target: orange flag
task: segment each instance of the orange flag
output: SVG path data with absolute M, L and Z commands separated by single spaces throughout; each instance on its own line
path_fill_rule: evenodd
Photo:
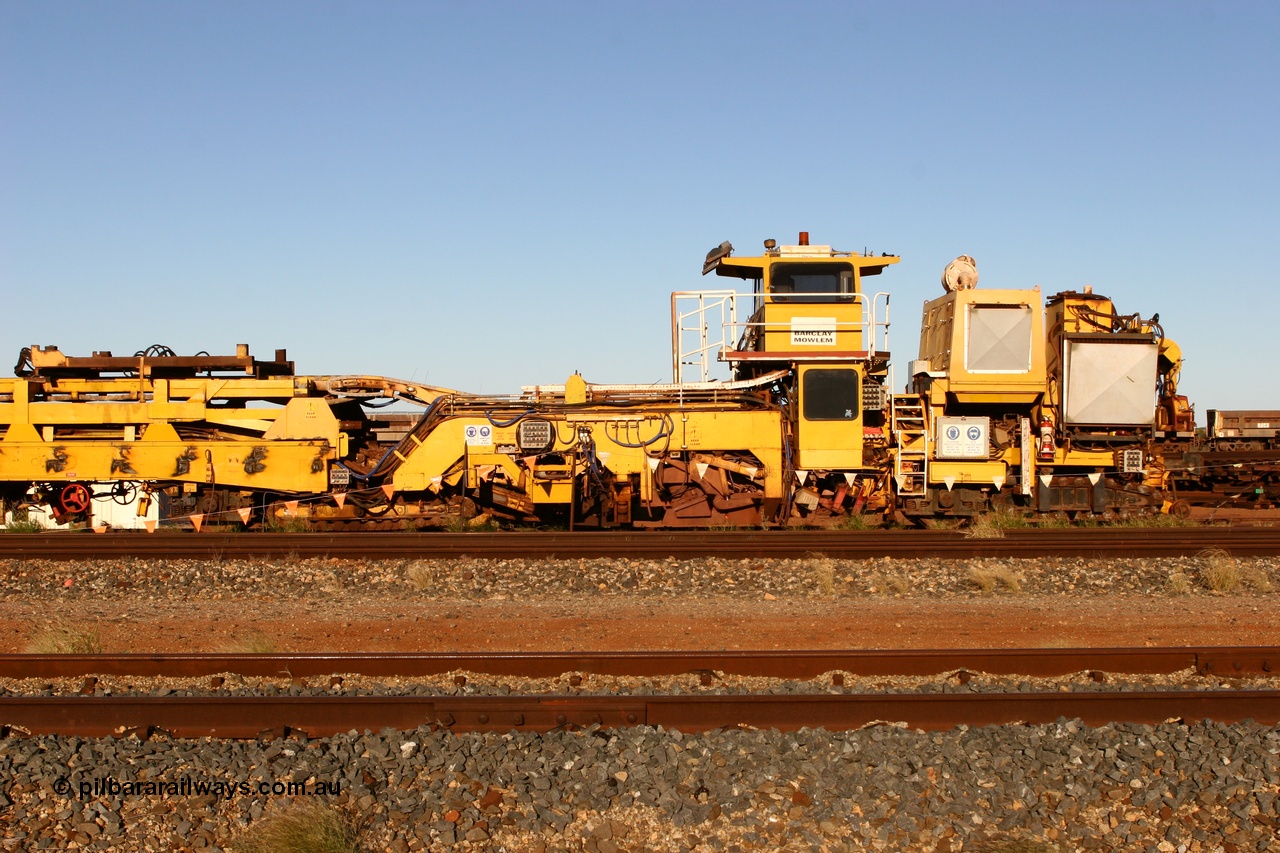
M 203 514 L 191 514 L 189 517 L 195 531 L 198 533 L 201 529 L 203 521 Z
M 346 493 L 339 492 L 334 494 L 332 496 L 335 501 L 336 505 L 341 508 L 345 505 L 346 497 Z
M 239 508 L 237 512 L 242 522 L 247 525 L 248 524 L 252 514 L 252 508 Z
M 145 520 L 145 526 L 148 533 L 154 533 L 157 528 L 158 522 L 154 520 Z
M 288 500 L 284 502 L 286 508 L 290 511 L 296 511 L 299 505 L 299 500 Z
M 393 496 L 395 491 L 393 484 L 384 484 L 381 488 L 385 495 L 389 501 Z

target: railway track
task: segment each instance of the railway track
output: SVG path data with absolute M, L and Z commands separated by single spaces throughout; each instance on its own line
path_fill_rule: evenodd
M 99 535 L 55 533 L 0 535 L 0 559 L 29 558 L 64 560 L 127 558 L 278 558 L 289 557 L 444 558 L 461 556 L 499 558 L 550 556 L 565 558 L 627 557 L 649 558 L 717 556 L 724 558 L 794 558 L 816 553 L 835 558 L 899 557 L 953 559 L 980 557 L 1152 557 L 1189 555 L 1208 548 L 1221 548 L 1236 556 L 1280 556 L 1280 528 L 1205 528 L 1089 528 L 1008 530 L 1002 538 L 974 538 L 961 531 L 765 531 L 414 533 L 123 533 Z
M 839 691 L 844 673 L 884 675 L 953 673 L 957 670 L 1049 675 L 1091 670 L 1104 681 L 1104 672 L 1170 673 L 1190 668 L 1200 673 L 1239 676 L 1269 674 L 1280 661 L 1280 647 L 1153 649 L 739 653 L 731 654 L 664 653 L 528 655 L 346 655 L 0 656 L 0 675 L 16 679 L 98 674 L 190 676 L 233 671 L 301 678 L 338 672 L 389 675 L 417 675 L 466 669 L 473 672 L 533 676 L 565 671 L 634 675 L 708 672 L 809 678 L 836 670 L 831 694 L 595 695 L 588 694 L 283 696 L 279 695 L 93 696 L 0 696 L 0 724 L 5 734 L 119 735 L 240 738 L 289 735 L 326 736 L 351 730 L 412 729 L 425 725 L 456 731 L 550 730 L 569 727 L 659 726 L 691 732 L 734 727 L 851 729 L 886 720 L 924 729 L 1052 721 L 1060 717 L 1078 718 L 1091 725 L 1113 722 L 1151 723 L 1208 719 L 1229 723 L 1250 719 L 1267 724 L 1280 723 L 1280 690 L 1211 689 L 979 693 L 875 693 Z
M 259 654 L 211 653 L 157 654 L 0 654 L 0 678 L 24 679 L 108 675 L 191 678 L 227 673 L 251 676 L 306 678 L 339 674 L 415 677 L 462 671 L 483 674 L 540 678 L 572 673 L 638 677 L 708 672 L 772 678 L 809 679 L 834 671 L 863 676 L 921 676 L 968 671 L 992 674 L 1049 677 L 1088 671 L 1104 673 L 1163 674 L 1192 670 L 1202 675 L 1259 676 L 1280 672 L 1280 647 L 1216 647 L 1036 649 L 733 651 L 709 652 L 669 651 L 540 653 L 531 652 L 457 653 L 281 653 Z

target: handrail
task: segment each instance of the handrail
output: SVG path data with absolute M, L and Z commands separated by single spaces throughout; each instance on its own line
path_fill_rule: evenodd
M 671 293 L 673 382 L 683 383 L 686 367 L 695 367 L 699 373 L 698 381 L 710 381 L 711 353 L 715 351 L 718 361 L 724 361 L 736 343 L 753 334 L 758 335 L 787 328 L 783 324 L 762 322 L 755 319 L 763 302 L 760 294 L 725 290 L 680 291 Z M 861 307 L 861 320 L 834 323 L 833 331 L 860 330 L 866 349 L 888 353 L 889 293 L 879 292 L 870 297 L 863 293 L 852 294 L 852 303 Z M 744 309 L 740 312 L 750 319 L 739 321 L 739 303 L 750 299 L 750 311 Z M 878 318 L 883 310 L 883 320 Z M 815 309 L 822 303 L 814 303 Z

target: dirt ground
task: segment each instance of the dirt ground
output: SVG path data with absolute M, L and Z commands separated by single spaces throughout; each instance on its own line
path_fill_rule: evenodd
M 1280 645 L 1280 617 L 1271 598 L 1219 596 L 1122 596 L 1090 598 L 1032 597 L 1021 595 L 968 600 L 884 599 L 779 601 L 705 598 L 638 601 L 634 604 L 596 599 L 513 602 L 451 600 L 422 602 L 267 601 L 251 598 L 210 601 L 181 600 L 127 607 L 117 601 L 64 601 L 51 608 L 34 603 L 9 602 L 0 614 L 0 652 L 25 652 L 34 632 L 50 620 L 97 632 L 104 652 L 216 652 L 261 650 L 264 642 L 281 652 L 550 650 L 554 651 L 780 649 L 1112 647 L 1182 645 Z

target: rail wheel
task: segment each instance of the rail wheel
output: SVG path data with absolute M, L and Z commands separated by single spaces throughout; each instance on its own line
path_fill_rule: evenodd
M 73 483 L 66 486 L 62 491 L 59 497 L 59 503 L 62 514 L 78 515 L 87 511 L 91 503 L 92 495 L 87 487 L 79 483 Z

